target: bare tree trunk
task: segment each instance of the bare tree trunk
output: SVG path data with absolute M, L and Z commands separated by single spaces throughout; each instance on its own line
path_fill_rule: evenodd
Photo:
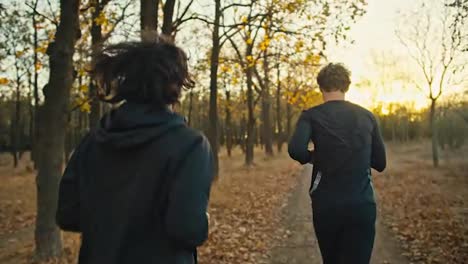
M 246 71 L 247 96 L 247 106 L 248 110 L 247 123 L 247 130 L 246 151 L 245 162 L 247 166 L 253 165 L 254 160 L 254 156 L 255 132 L 255 127 L 254 106 L 253 83 L 253 69 L 251 65 L 248 65 Z M 248 44 L 246 55 L 246 57 L 251 56 L 252 52 L 252 46 Z
M 68 113 L 67 122 L 65 129 L 65 134 L 64 153 L 65 161 L 66 163 L 69 159 L 73 149 L 73 145 L 72 134 L 73 130 L 72 123 L 72 113 Z
M 15 126 L 14 135 L 14 143 L 13 141 L 14 146 L 15 158 L 15 162 L 14 166 L 17 167 L 19 162 L 18 154 L 19 152 L 19 147 L 21 132 L 21 106 L 20 85 L 18 82 L 16 91 L 15 110 L 15 118 L 14 122 Z
M 215 174 L 217 175 L 219 170 L 218 163 L 219 136 L 218 134 L 219 130 L 218 125 L 218 116 L 217 109 L 218 111 L 217 100 L 217 88 L 218 74 L 220 46 L 219 28 L 221 13 L 221 0 L 215 0 L 215 15 L 213 31 L 212 40 L 212 49 L 210 61 L 210 85 L 209 114 L 209 131 L 208 136 L 214 154 Z
M 78 133 L 75 133 L 76 137 L 74 138 L 74 142 L 77 143 L 80 137 L 83 135 L 85 126 L 84 114 L 80 111 L 78 115 Z
M 283 132 L 281 116 L 281 87 L 280 76 L 281 72 L 280 71 L 280 66 L 278 62 L 277 67 L 277 79 L 276 100 L 276 112 L 277 130 L 278 128 L 277 137 L 277 148 L 278 152 L 282 152 L 283 140 Z
M 247 112 L 248 110 L 247 119 L 247 138 L 245 150 L 245 164 L 248 166 L 252 165 L 254 160 L 254 156 L 255 134 L 255 125 L 254 106 L 253 83 L 252 77 L 253 71 L 252 67 L 247 66 L 246 74 L 247 86 Z
M 37 15 L 36 11 L 39 1 L 40 0 L 36 0 L 34 3 L 32 16 L 33 32 L 33 52 L 34 56 L 33 61 L 34 65 L 33 70 L 34 68 L 34 107 L 33 124 L 33 128 L 31 137 L 32 141 L 31 147 L 32 149 L 31 154 L 31 158 L 34 162 L 34 166 L 36 167 L 36 157 L 35 153 L 36 145 L 35 138 L 37 138 L 37 119 L 39 103 L 39 94 L 38 79 L 39 75 L 38 68 L 39 62 L 38 57 L 38 53 L 37 49 L 39 44 L 38 41 L 38 32 L 36 16 Z
M 140 0 L 140 10 L 141 8 L 140 17 L 141 37 L 142 41 L 149 40 L 150 36 L 149 32 L 157 32 L 158 24 L 158 14 L 159 0 Z
M 172 36 L 173 30 L 174 32 L 173 23 L 173 19 L 175 3 L 177 1 L 173 0 L 166 0 L 166 1 L 163 8 L 163 17 L 162 34 L 163 34 L 167 36 Z M 219 28 L 219 24 L 218 22 L 218 26 Z
M 17 59 L 14 64 L 16 71 L 16 82 L 15 101 L 13 115 L 11 125 L 11 149 L 14 161 L 14 167 L 17 168 L 19 160 L 18 159 L 19 144 L 20 128 L 20 115 L 21 107 L 20 103 L 21 97 L 20 95 L 21 91 L 21 84 L 20 67 Z
M 225 108 L 226 120 L 225 128 L 226 134 L 226 145 L 227 153 L 228 157 L 231 157 L 232 148 L 233 144 L 233 131 L 232 126 L 231 107 L 230 92 L 227 88 L 225 92 L 226 96 L 226 104 Z
M 76 146 L 76 145 L 81 139 L 85 132 L 88 127 L 89 129 L 89 124 L 86 122 L 85 122 L 88 115 L 87 113 L 79 110 L 77 114 L 78 116 L 76 131 L 74 132 L 73 145 Z M 78 77 L 78 87 L 81 87 L 83 83 L 83 78 L 80 74 Z
M 435 99 L 431 99 L 430 118 L 431 133 L 432 145 L 432 154 L 434 168 L 439 166 L 439 159 L 438 140 L 438 136 L 436 122 L 436 101 Z
M 12 156 L 13 160 L 13 164 L 14 168 L 17 168 L 18 164 L 18 157 L 17 143 L 17 135 L 16 133 L 18 124 L 16 123 L 15 112 L 17 111 L 13 110 L 12 113 L 10 127 L 10 146 L 11 144 L 10 152 Z M 14 109 L 16 105 L 16 101 L 15 104 L 13 106 Z
M 33 86 L 32 75 L 30 72 L 28 75 L 29 88 L 27 101 L 29 118 L 28 121 L 28 141 L 30 152 L 30 156 L 32 161 L 33 140 L 34 128 L 34 108 L 32 99 L 33 93 Z
M 287 136 L 287 140 L 288 138 L 288 141 L 291 136 L 291 119 L 292 117 L 291 106 L 288 102 L 287 104 L 286 111 L 287 118 L 286 116 L 287 124 L 286 130 Z
M 264 59 L 263 63 L 264 77 L 264 86 L 262 90 L 262 113 L 263 123 L 262 128 L 263 142 L 265 146 L 265 152 L 267 156 L 273 156 L 273 127 L 271 119 L 271 100 L 270 89 L 269 68 L 269 64 L 267 51 L 264 51 Z
M 56 225 L 55 220 L 59 182 L 62 172 L 65 132 L 63 128 L 66 126 L 67 113 L 69 112 L 69 103 L 70 91 L 73 81 L 73 61 L 74 47 L 79 35 L 79 0 L 61 0 L 60 5 L 60 21 L 55 36 L 55 41 L 49 45 L 47 52 L 49 56 L 50 73 L 48 83 L 44 89 L 45 100 L 39 115 L 41 128 L 38 139 L 38 154 L 37 195 L 37 211 L 35 235 L 35 256 L 37 260 L 43 260 L 61 255 L 62 251 L 62 246 L 60 233 Z
M 107 2 L 104 2 L 104 4 L 101 4 L 101 0 L 94 0 L 94 10 L 92 14 L 91 36 L 92 50 L 93 55 L 91 64 L 94 64 L 95 57 L 94 54 L 98 53 L 101 49 L 102 45 L 102 28 L 100 24 L 98 24 L 96 20 L 100 15 L 104 7 Z M 100 119 L 102 115 L 102 106 L 101 102 L 97 99 L 97 88 L 96 84 L 94 80 L 90 80 L 89 87 L 89 97 L 92 98 L 91 103 L 90 121 L 89 123 L 90 129 L 95 129 L 98 125 Z
M 192 119 L 193 103 L 193 90 L 191 89 L 189 93 L 189 98 L 188 115 L 188 126 L 191 126 L 192 124 Z
M 246 120 L 245 113 L 242 117 L 240 125 L 240 142 L 241 148 L 244 154 L 246 154 L 246 122 L 247 124 Z

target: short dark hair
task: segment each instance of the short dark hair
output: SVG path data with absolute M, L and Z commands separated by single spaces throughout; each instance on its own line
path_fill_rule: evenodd
M 98 92 L 97 96 L 104 101 L 113 103 L 125 100 L 131 102 L 146 104 L 150 104 L 157 108 L 163 108 L 168 105 L 174 104 L 178 102 L 183 88 L 192 88 L 194 83 L 189 74 L 187 62 L 188 58 L 185 52 L 174 44 L 171 40 L 163 37 L 156 37 L 152 42 L 127 42 L 109 46 L 105 48 L 95 56 L 95 61 L 91 71 L 92 76 L 96 81 L 98 85 Z
M 351 83 L 350 77 L 351 73 L 343 64 L 339 63 L 329 63 L 320 70 L 317 77 L 317 82 L 321 90 L 328 92 L 334 91 L 338 91 L 347 92 Z

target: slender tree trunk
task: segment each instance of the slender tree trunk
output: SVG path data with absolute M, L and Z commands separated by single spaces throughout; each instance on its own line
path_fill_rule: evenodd
M 217 103 L 217 88 L 218 74 L 220 46 L 219 28 L 221 13 L 221 0 L 215 0 L 215 15 L 213 31 L 212 40 L 212 49 L 210 63 L 210 83 L 209 114 L 209 131 L 208 135 L 214 155 L 215 173 L 217 175 L 219 170 L 218 165 L 218 159 L 219 139 L 218 130 L 219 132 L 218 123 L 218 116 L 217 112 L 218 108 Z
M 77 111 L 77 125 L 75 133 L 74 131 L 73 146 L 75 146 L 80 141 L 82 137 L 85 133 L 85 130 L 90 126 L 85 121 L 88 114 L 85 112 L 81 111 Z M 78 87 L 81 87 L 83 84 L 83 76 L 79 75 L 78 78 Z
M 17 129 L 18 125 L 16 121 L 16 110 L 15 110 L 11 112 L 13 113 L 13 114 L 11 118 L 12 122 L 10 124 L 10 135 L 11 149 L 10 149 L 12 157 L 13 157 L 13 164 L 14 168 L 17 168 L 18 166 L 18 157 L 17 138 Z M 15 99 L 15 103 L 13 108 L 16 109 L 16 101 Z
M 226 104 L 225 108 L 226 120 L 225 128 L 226 134 L 226 145 L 227 153 L 228 157 L 231 157 L 233 142 L 232 120 L 231 113 L 231 107 L 230 92 L 227 88 L 225 92 L 226 96 Z
M 277 79 L 276 100 L 276 111 L 277 131 L 277 147 L 278 153 L 282 151 L 283 141 L 284 135 L 283 137 L 283 132 L 281 114 L 281 87 L 280 76 L 281 72 L 280 71 L 280 66 L 278 62 L 277 67 Z
M 34 105 L 33 126 L 33 132 L 31 136 L 32 140 L 31 148 L 32 148 L 31 154 L 31 158 L 34 162 L 34 166 L 36 167 L 36 154 L 35 156 L 36 148 L 36 141 L 38 130 L 37 131 L 38 124 L 37 126 L 37 121 L 39 102 L 39 92 L 38 81 L 39 75 L 38 68 L 39 62 L 38 57 L 38 53 L 37 49 L 39 44 L 38 43 L 38 32 L 36 16 L 36 11 L 39 0 L 34 1 L 34 8 L 32 16 L 33 32 L 33 58 L 34 68 L 33 66 L 34 72 Z
M 15 169 L 18 165 L 19 161 L 18 155 L 19 151 L 20 126 L 21 120 L 21 78 L 19 74 L 20 67 L 17 60 L 15 61 L 16 75 L 16 84 L 15 99 L 14 116 L 12 122 L 12 152 L 14 160 L 14 165 Z
M 104 7 L 101 3 L 101 0 L 94 0 L 94 10 L 92 14 L 91 36 L 92 50 L 93 55 L 91 59 L 91 64 L 94 64 L 95 58 L 94 54 L 98 53 L 101 49 L 102 45 L 102 26 L 95 21 L 100 15 Z M 89 97 L 93 99 L 91 100 L 90 125 L 90 129 L 95 129 L 98 125 L 100 119 L 102 115 L 102 106 L 101 102 L 97 99 L 97 88 L 96 84 L 94 80 L 90 80 L 89 87 Z
M 247 123 L 245 114 L 244 113 L 241 120 L 240 129 L 240 142 L 241 148 L 244 154 L 246 154 L 246 150 L 247 144 L 246 137 L 247 131 L 246 127 L 247 127 L 246 123 Z
M 37 260 L 43 260 L 61 255 L 62 251 L 62 246 L 60 233 L 56 225 L 55 220 L 59 182 L 62 173 L 65 132 L 66 120 L 69 107 L 70 90 L 73 82 L 73 61 L 74 47 L 79 35 L 79 0 L 60 0 L 60 21 L 55 36 L 55 41 L 49 45 L 48 50 L 50 70 L 48 83 L 44 89 L 45 100 L 40 113 L 40 131 L 38 139 L 38 172 L 36 181 L 37 185 L 37 211 L 35 235 L 35 255 Z
M 34 107 L 32 99 L 33 95 L 32 75 L 28 73 L 29 81 L 29 89 L 27 101 L 28 103 L 28 112 L 29 116 L 28 123 L 28 146 L 30 151 L 31 159 L 32 160 L 33 141 L 34 127 Z
M 259 148 L 264 149 L 264 145 L 262 139 L 262 133 L 263 129 L 261 125 L 256 122 L 255 125 L 255 146 L 257 147 L 261 147 Z
M 72 121 L 72 113 L 68 113 L 67 121 L 65 129 L 65 136 L 64 153 L 65 161 L 66 163 L 69 159 L 73 149 L 72 130 L 73 132 Z
M 270 87 L 269 68 L 269 64 L 267 51 L 264 51 L 263 69 L 264 71 L 264 86 L 262 90 L 262 114 L 263 122 L 262 129 L 263 141 L 265 148 L 265 152 L 267 156 L 273 156 L 273 125 L 271 119 L 271 102 Z
M 436 101 L 435 99 L 431 99 L 430 118 L 431 133 L 432 143 L 432 154 L 434 168 L 439 166 L 439 157 L 438 140 L 438 136 L 436 122 Z
M 246 69 L 247 98 L 247 106 L 248 110 L 247 123 L 247 132 L 246 147 L 246 151 L 245 162 L 247 166 L 253 165 L 254 159 L 254 152 L 255 136 L 256 138 L 255 131 L 254 103 L 253 86 L 253 66 L 248 65 Z M 246 55 L 245 57 L 252 56 L 252 46 L 248 44 Z
M 189 93 L 189 98 L 188 115 L 188 126 L 191 126 L 192 124 L 192 119 L 193 103 L 193 90 L 191 89 Z
M 20 132 L 20 121 L 21 123 L 20 116 L 21 106 L 19 85 L 18 83 L 17 87 L 15 105 L 15 118 L 14 122 L 15 126 L 14 133 L 14 143 L 13 141 L 14 147 L 15 159 L 14 163 L 15 169 L 18 165 L 19 161 L 19 152 Z
M 79 139 L 84 133 L 84 124 L 85 124 L 84 120 L 84 116 L 82 112 L 79 112 L 78 117 L 78 125 L 79 123 L 78 129 L 78 133 L 75 133 L 74 143 L 76 144 L 79 140 Z
M 141 8 L 140 16 L 141 38 L 143 41 L 147 41 L 151 39 L 151 35 L 150 32 L 157 32 L 158 24 L 158 14 L 159 0 L 140 0 L 140 10 Z
M 288 103 L 287 102 L 286 109 L 286 113 L 287 117 L 286 118 L 287 124 L 286 128 L 287 138 L 289 140 L 291 136 L 291 122 L 292 114 L 291 105 Z
M 175 4 L 176 0 L 166 0 L 166 1 L 163 8 L 163 17 L 162 34 L 166 35 L 167 36 L 172 36 L 173 32 L 174 32 L 173 23 L 173 17 Z M 219 28 L 219 22 L 218 24 L 217 22 L 218 26 Z M 215 5 L 216 7 L 216 2 Z

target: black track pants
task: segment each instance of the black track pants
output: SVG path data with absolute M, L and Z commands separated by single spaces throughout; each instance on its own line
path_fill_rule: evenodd
M 317 237 L 324 264 L 369 264 L 372 253 L 375 235 L 376 205 L 372 203 L 365 204 L 341 206 L 327 206 L 319 205 L 313 206 L 313 220 L 315 232 Z

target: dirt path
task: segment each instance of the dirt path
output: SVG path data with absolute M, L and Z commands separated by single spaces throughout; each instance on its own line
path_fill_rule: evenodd
M 310 202 L 308 195 L 308 189 L 310 185 L 311 166 L 305 166 L 297 186 L 289 198 L 288 204 L 284 211 L 284 225 L 290 235 L 285 240 L 280 242 L 278 246 L 272 250 L 270 264 L 318 264 L 322 263 L 312 224 L 312 218 Z M 376 240 L 371 264 L 404 264 L 409 263 L 402 255 L 397 243 L 391 236 L 383 225 L 378 222 Z

